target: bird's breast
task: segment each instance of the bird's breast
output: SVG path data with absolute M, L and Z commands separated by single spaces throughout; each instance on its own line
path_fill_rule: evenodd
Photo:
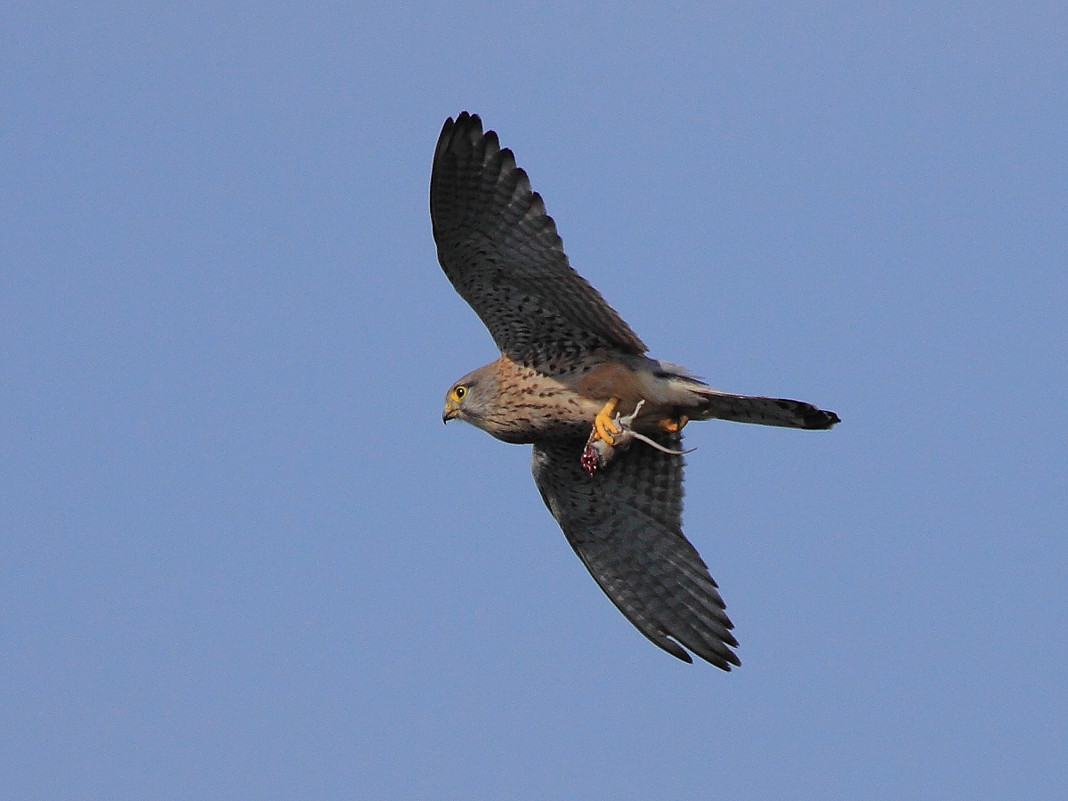
M 557 377 L 550 376 L 502 357 L 495 365 L 496 388 L 492 400 L 483 411 L 482 419 L 477 424 L 493 436 L 508 442 L 530 443 L 540 440 L 570 436 L 586 436 L 603 402 L 586 396 L 574 386 Z

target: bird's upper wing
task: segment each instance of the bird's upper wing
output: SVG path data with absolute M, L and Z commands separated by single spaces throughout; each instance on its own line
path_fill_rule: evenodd
M 608 348 L 630 353 L 645 353 L 646 346 L 594 288 L 570 267 L 552 218 L 547 215 L 541 197 L 532 191 L 525 171 L 517 167 L 511 150 L 501 149 L 495 131 L 483 133 L 480 117 L 462 112 L 455 121 L 446 119 L 435 150 L 430 189 L 430 210 L 439 261 L 458 293 L 469 303 L 487 327 L 502 353 L 519 362 L 544 369 L 563 357 L 564 361 L 585 349 Z
M 542 442 L 533 445 L 532 472 L 544 500 L 578 556 L 613 603 L 652 642 L 682 660 L 693 661 L 685 648 L 725 671 L 741 663 L 730 648 L 737 645 L 723 601 L 705 563 L 681 531 L 683 457 L 664 453 L 638 442 L 590 478 L 580 465 L 581 442 Z M 657 437 L 667 447 L 678 450 L 682 441 L 680 433 Z

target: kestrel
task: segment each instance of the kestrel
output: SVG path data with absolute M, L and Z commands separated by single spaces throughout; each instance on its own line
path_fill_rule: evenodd
M 500 358 L 460 378 L 447 392 L 442 420 L 462 419 L 509 443 L 532 444 L 532 472 L 541 496 L 579 558 L 614 604 L 649 640 L 679 659 L 692 663 L 688 650 L 725 671 L 740 663 L 725 606 L 706 564 L 681 531 L 683 462 L 681 428 L 690 420 L 718 419 L 806 429 L 828 429 L 840 421 L 836 414 L 800 401 L 728 394 L 711 388 L 681 367 L 646 356 L 647 347 L 597 291 L 570 267 L 552 218 L 509 149 L 502 149 L 495 131 L 483 132 L 480 117 L 464 112 L 444 123 L 435 151 L 430 188 L 430 212 L 439 261 L 450 282 L 484 322 L 500 351 Z

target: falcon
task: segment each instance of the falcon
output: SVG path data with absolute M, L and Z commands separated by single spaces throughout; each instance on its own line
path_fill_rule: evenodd
M 532 444 L 532 473 L 539 492 L 573 549 L 604 592 L 631 623 L 653 643 L 679 659 L 692 663 L 690 652 L 726 671 L 741 663 L 732 649 L 738 646 L 717 584 L 681 527 L 683 467 L 682 429 L 688 421 L 715 419 L 806 429 L 828 429 L 840 421 L 836 414 L 801 401 L 730 394 L 713 389 L 682 367 L 646 356 L 647 347 L 603 297 L 570 266 L 552 218 L 509 149 L 501 148 L 495 131 L 483 131 L 480 117 L 464 112 L 445 121 L 434 154 L 430 187 L 430 214 L 439 261 L 449 281 L 485 324 L 501 353 L 500 358 L 461 377 L 447 391 L 442 420 L 463 419 L 506 443 Z

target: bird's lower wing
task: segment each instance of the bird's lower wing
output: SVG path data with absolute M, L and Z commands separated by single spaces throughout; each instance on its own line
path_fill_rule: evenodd
M 685 648 L 725 671 L 741 663 L 730 648 L 737 645 L 723 600 L 703 560 L 681 531 L 683 457 L 658 451 L 642 443 L 635 443 L 603 470 L 589 477 L 580 465 L 581 442 L 552 442 L 533 445 L 532 473 L 541 495 L 574 549 L 596 581 L 621 612 L 652 642 L 683 661 L 693 661 Z M 666 447 L 680 451 L 681 436 L 677 433 L 658 437 Z

